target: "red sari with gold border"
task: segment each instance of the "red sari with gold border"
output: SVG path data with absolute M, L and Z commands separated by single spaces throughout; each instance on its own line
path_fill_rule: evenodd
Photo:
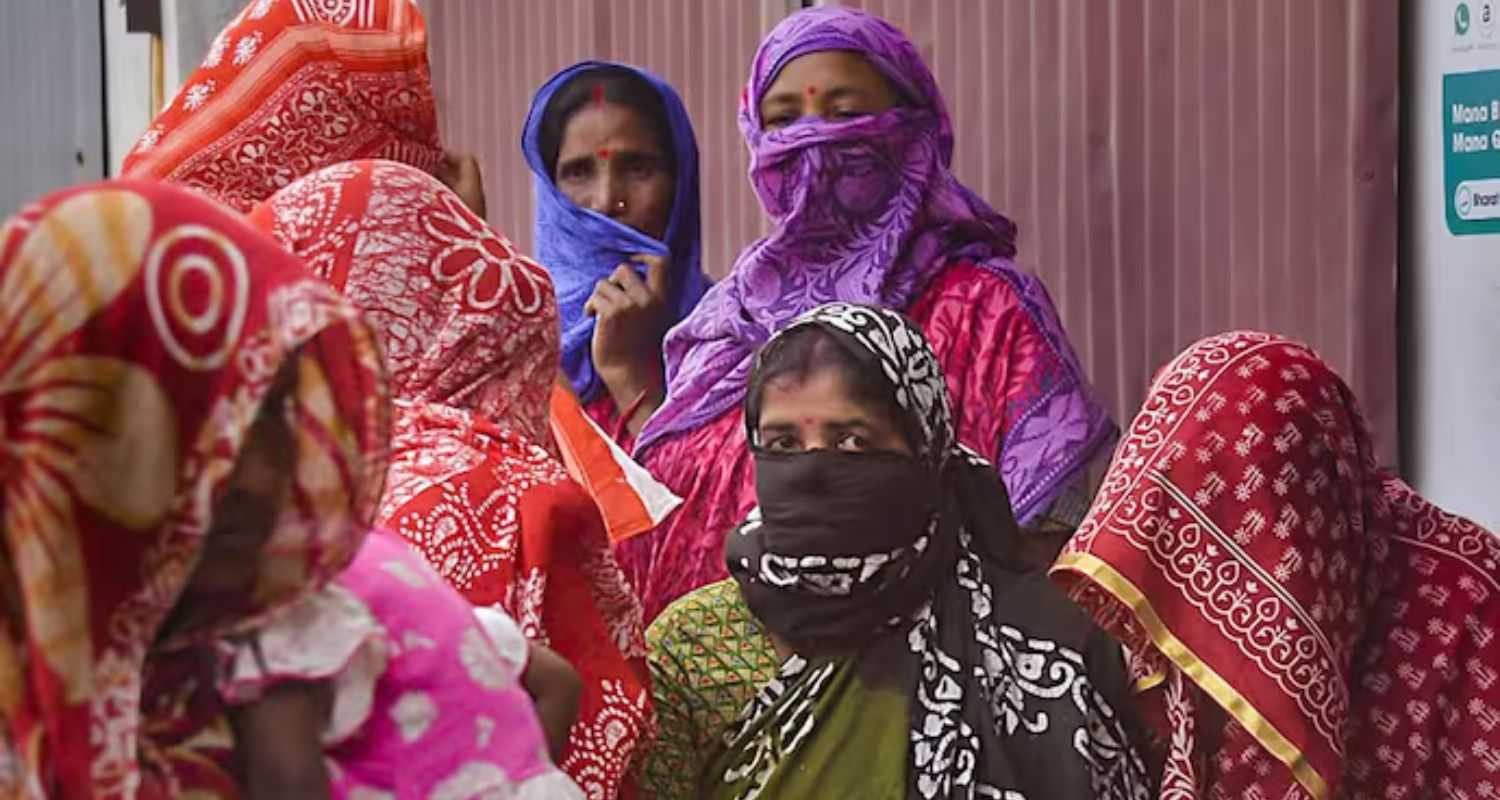
M 1130 649 L 1145 710 L 1158 721 L 1164 762 L 1163 797 L 1467 797 L 1488 797 L 1500 776 L 1500 637 L 1500 540 L 1478 525 L 1438 509 L 1376 463 L 1368 431 L 1347 385 L 1305 346 L 1264 334 L 1232 333 L 1199 342 L 1161 371 L 1119 450 L 1091 511 L 1052 574 Z

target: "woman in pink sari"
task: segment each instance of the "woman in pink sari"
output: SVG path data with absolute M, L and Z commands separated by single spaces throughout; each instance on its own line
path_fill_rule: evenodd
M 1377 466 L 1369 434 L 1348 386 L 1307 347 L 1266 334 L 1243 332 L 1208 338 L 1188 349 L 1159 374 L 1117 453 L 1092 510 L 1052 572 L 1099 624 L 1128 646 L 1140 706 L 1156 726 L 1162 798 L 1493 798 L 1500 776 L 1500 540 L 1489 531 L 1432 505 L 1394 474 Z
M 637 457 L 686 503 L 652 534 L 627 541 L 620 549 L 623 564 L 643 598 L 648 620 L 684 593 L 724 577 L 722 538 L 754 506 L 753 465 L 738 416 L 753 352 L 774 333 L 804 312 L 830 301 L 865 303 L 904 311 L 922 327 L 947 376 L 960 441 L 997 465 L 1038 563 L 1048 562 L 1088 505 L 1090 468 L 1107 453 L 1116 430 L 1089 387 L 1042 283 L 1014 264 L 1016 226 L 963 186 L 950 171 L 953 129 L 933 76 L 905 35 L 877 16 L 845 8 L 819 7 L 792 14 L 768 36 L 754 60 L 738 118 L 751 152 L 751 180 L 776 229 L 745 250 L 729 274 L 665 340 L 667 397 L 639 434 Z

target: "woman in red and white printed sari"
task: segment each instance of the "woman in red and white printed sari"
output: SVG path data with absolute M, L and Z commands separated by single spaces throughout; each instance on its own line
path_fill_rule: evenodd
M 387 161 L 356 161 L 328 167 L 292 184 L 250 214 L 251 223 L 269 232 L 342 293 L 376 329 L 388 362 L 395 408 L 390 471 L 376 524 L 403 535 L 446 580 L 479 607 L 500 607 L 521 623 L 527 638 L 553 648 L 578 669 L 583 680 L 580 712 L 559 765 L 592 797 L 615 798 L 654 721 L 646 681 L 640 605 L 613 556 L 600 513 L 590 496 L 563 470 L 548 425 L 548 402 L 558 369 L 560 328 L 553 285 L 546 271 L 479 219 L 437 180 L 411 167 Z
M 1306 346 L 1265 334 L 1233 333 L 1203 340 L 1163 369 L 1118 451 L 1093 508 L 1052 572 L 1102 625 L 1128 645 L 1141 704 L 1158 725 L 1163 797 L 1384 798 L 1486 797 L 1500 780 L 1500 637 L 1500 542 L 1489 530 L 1436 508 L 1395 475 L 1377 466 L 1370 437 L 1349 387 Z
M 428 57 L 425 19 L 414 0 L 251 0 L 214 40 L 201 66 L 185 79 L 178 94 L 157 117 L 124 160 L 124 177 L 159 179 L 192 187 L 244 213 L 297 179 L 331 164 L 366 158 L 396 160 L 436 176 L 462 197 L 468 206 L 484 217 L 484 200 L 477 162 L 471 157 L 443 151 Z

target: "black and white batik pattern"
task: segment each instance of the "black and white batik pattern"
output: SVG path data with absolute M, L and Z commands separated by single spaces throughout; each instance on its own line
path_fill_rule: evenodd
M 982 739 L 1001 740 L 1030 736 L 1063 740 L 1055 725 L 1070 724 L 1073 730 L 1061 732 L 1090 770 L 1093 796 L 1110 800 L 1144 800 L 1151 795 L 1145 765 L 1131 745 L 1113 708 L 1090 682 L 1083 655 L 1054 641 L 1029 637 L 1017 628 L 995 622 L 991 586 L 983 578 L 982 568 L 966 532 L 960 532 L 962 547 L 954 579 L 967 596 L 972 617 L 965 625 L 943 625 L 929 606 L 918 618 L 907 639 L 920 667 L 911 735 L 915 788 L 920 798 L 968 797 L 1027 800 L 1028 795 L 1016 788 L 994 785 L 985 781 Z M 972 631 L 971 658 L 962 661 L 943 643 L 945 628 L 949 631 Z M 965 704 L 979 702 L 992 728 L 986 737 L 974 729 Z
M 989 768 L 985 743 L 1029 736 L 1065 740 L 1089 768 L 1094 797 L 1110 800 L 1147 800 L 1151 787 L 1143 761 L 1130 743 L 1115 711 L 1090 682 L 1082 654 L 1053 641 L 1033 638 L 994 619 L 993 593 L 967 530 L 960 530 L 954 584 L 966 597 L 967 616 L 960 620 L 943 620 L 929 603 L 913 620 L 907 640 L 919 666 L 911 733 L 911 763 L 914 794 L 925 800 L 962 797 L 989 800 L 1029 800 L 1020 787 L 998 785 L 1009 770 Z M 894 388 L 897 404 L 916 421 L 923 437 L 918 454 L 939 472 L 951 458 L 989 470 L 987 461 L 956 442 L 945 380 L 936 357 L 919 328 L 902 314 L 867 306 L 833 302 L 798 318 L 778 335 L 810 325 L 836 330 L 875 354 Z M 786 758 L 816 725 L 811 716 L 828 676 L 804 675 L 806 665 L 792 664 L 756 702 L 775 705 L 790 684 L 804 695 L 779 727 L 804 733 L 782 743 L 780 757 Z M 772 768 L 771 759 L 752 759 L 739 775 Z M 976 731 L 976 723 L 992 729 Z
M 887 378 L 895 388 L 895 398 L 899 406 L 918 422 L 922 436 L 918 454 L 940 468 L 953 453 L 956 444 L 945 378 L 935 354 L 920 329 L 902 314 L 872 307 L 845 303 L 832 303 L 814 309 L 793 322 L 777 336 L 808 326 L 821 326 L 844 333 L 877 357 Z
M 742 558 L 737 561 L 745 573 L 762 583 L 782 589 L 795 589 L 812 596 L 833 597 L 847 597 L 868 584 L 888 580 L 892 572 L 900 575 L 925 553 L 937 531 L 937 520 L 935 516 L 926 533 L 907 545 L 861 555 L 830 556 L 812 555 L 785 555 L 772 552 L 761 553 L 756 559 Z M 763 511 L 756 506 L 732 535 L 751 536 L 764 525 Z

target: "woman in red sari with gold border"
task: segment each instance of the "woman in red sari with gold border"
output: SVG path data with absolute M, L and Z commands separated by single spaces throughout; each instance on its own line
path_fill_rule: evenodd
M 1142 704 L 1159 731 L 1163 797 L 1196 797 L 1485 797 L 1500 776 L 1500 636 L 1500 541 L 1488 530 L 1434 507 L 1395 475 L 1377 466 L 1370 437 L 1349 387 L 1306 346 L 1265 334 L 1241 332 L 1205 339 L 1162 370 L 1118 451 L 1093 507 L 1051 574 L 1107 629 L 1128 646 Z

